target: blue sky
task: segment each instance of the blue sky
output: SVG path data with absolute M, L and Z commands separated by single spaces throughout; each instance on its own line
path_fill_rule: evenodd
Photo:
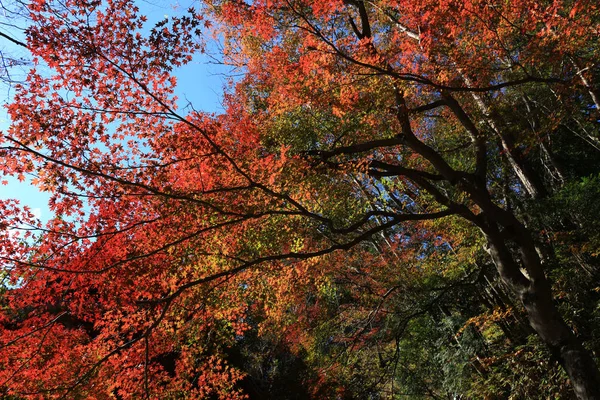
M 177 95 L 182 108 L 189 100 L 195 109 L 210 112 L 218 112 L 222 110 L 221 103 L 224 82 L 227 69 L 223 66 L 215 65 L 210 57 L 199 53 L 192 62 L 174 71 L 178 79 Z M 0 185 L 0 199 L 17 198 L 22 205 L 30 207 L 44 222 L 52 216 L 48 207 L 49 194 L 41 192 L 27 181 L 21 183 L 15 178 L 9 178 L 1 177 L 0 180 L 7 180 L 9 185 Z M 166 16 L 172 15 L 181 10 L 186 10 L 189 6 L 183 5 L 175 8 L 161 1 L 153 2 L 147 0 L 139 2 L 140 12 L 148 17 L 148 26 Z M 0 50 L 9 54 L 22 53 L 21 49 L 3 40 L 0 43 Z M 0 111 L 0 131 L 6 130 L 10 123 L 4 106 Z M 0 91 L 0 99 L 3 104 L 10 99 L 10 94 L 4 86 Z

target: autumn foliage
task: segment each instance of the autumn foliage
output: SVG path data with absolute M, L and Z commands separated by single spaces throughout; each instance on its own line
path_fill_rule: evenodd
M 27 44 L 36 64 L 7 107 L 13 122 L 0 141 L 3 175 L 30 178 L 39 189 L 50 193 L 53 218 L 43 225 L 13 200 L 0 201 L 0 251 L 4 278 L 0 296 L 0 393 L 7 398 L 173 399 L 178 398 L 403 398 L 407 396 L 494 398 L 599 397 L 597 356 L 600 346 L 598 315 L 600 263 L 596 195 L 600 193 L 598 46 L 600 10 L 595 1 L 302 1 L 209 1 L 151 26 L 133 1 L 31 0 Z M 222 45 L 221 61 L 244 72 L 227 86 L 222 114 L 208 114 L 187 106 L 175 96 L 177 68 L 215 47 L 206 45 L 212 36 Z

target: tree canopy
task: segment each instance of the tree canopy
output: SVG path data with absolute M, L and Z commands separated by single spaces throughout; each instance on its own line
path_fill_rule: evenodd
M 14 200 L 0 200 L 0 253 L 3 281 L 0 292 L 0 393 L 6 398 L 176 399 L 191 398 L 250 399 L 319 398 L 357 399 L 452 398 L 600 398 L 600 280 L 599 196 L 600 192 L 600 44 L 600 9 L 595 1 L 387 0 L 306 1 L 302 0 L 210 0 L 150 26 L 142 10 L 132 0 L 32 0 L 26 3 L 30 22 L 25 34 L 34 65 L 8 106 L 12 124 L 0 138 L 1 173 L 22 179 L 28 174 L 40 190 L 50 193 L 53 217 L 44 225 Z M 243 72 L 226 87 L 222 114 L 198 111 L 175 96 L 177 68 L 192 61 L 212 37 L 221 44 L 220 61 Z

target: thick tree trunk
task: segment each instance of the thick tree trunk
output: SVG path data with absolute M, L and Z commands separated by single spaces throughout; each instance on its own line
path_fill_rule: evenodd
M 547 281 L 532 283 L 530 289 L 520 294 L 531 325 L 561 364 L 569 376 L 573 389 L 579 399 L 600 399 L 600 374 L 592 356 L 583 346 L 580 341 L 567 326 L 553 303 Z
M 489 245 L 488 251 L 497 267 L 502 279 L 514 290 L 524 305 L 531 326 L 555 356 L 569 376 L 573 388 L 578 398 L 582 400 L 600 400 L 600 372 L 590 352 L 584 348 L 581 342 L 567 325 L 554 304 L 550 286 L 541 268 L 541 264 L 534 249 L 529 249 L 529 244 L 523 242 L 521 225 L 514 236 L 514 240 L 521 247 L 522 261 L 526 271 L 521 271 L 519 264 L 513 257 L 502 236 L 498 230 L 492 227 L 486 232 Z M 525 237 L 526 242 L 531 241 Z

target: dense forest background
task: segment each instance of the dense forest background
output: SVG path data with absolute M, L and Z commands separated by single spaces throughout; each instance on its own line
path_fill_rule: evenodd
M 3 52 L 2 81 L 15 92 L 7 107 L 12 123 L 0 136 L 0 171 L 7 177 L 27 179 L 49 195 L 53 217 L 44 224 L 15 200 L 0 199 L 0 251 L 2 282 L 0 290 L 0 392 L 5 399 L 429 399 L 600 399 L 600 272 L 600 9 L 596 1 L 396 0 L 305 1 L 301 0 L 207 0 L 148 25 L 143 3 L 124 0 L 33 0 L 1 4 L 7 20 L 0 24 L 0 39 L 31 52 L 28 61 Z M 175 96 L 178 68 L 205 52 L 232 69 L 220 113 L 205 113 Z M 9 17 L 27 20 L 23 41 Z M 10 71 L 23 66 L 28 76 L 20 83 L 11 79 Z

